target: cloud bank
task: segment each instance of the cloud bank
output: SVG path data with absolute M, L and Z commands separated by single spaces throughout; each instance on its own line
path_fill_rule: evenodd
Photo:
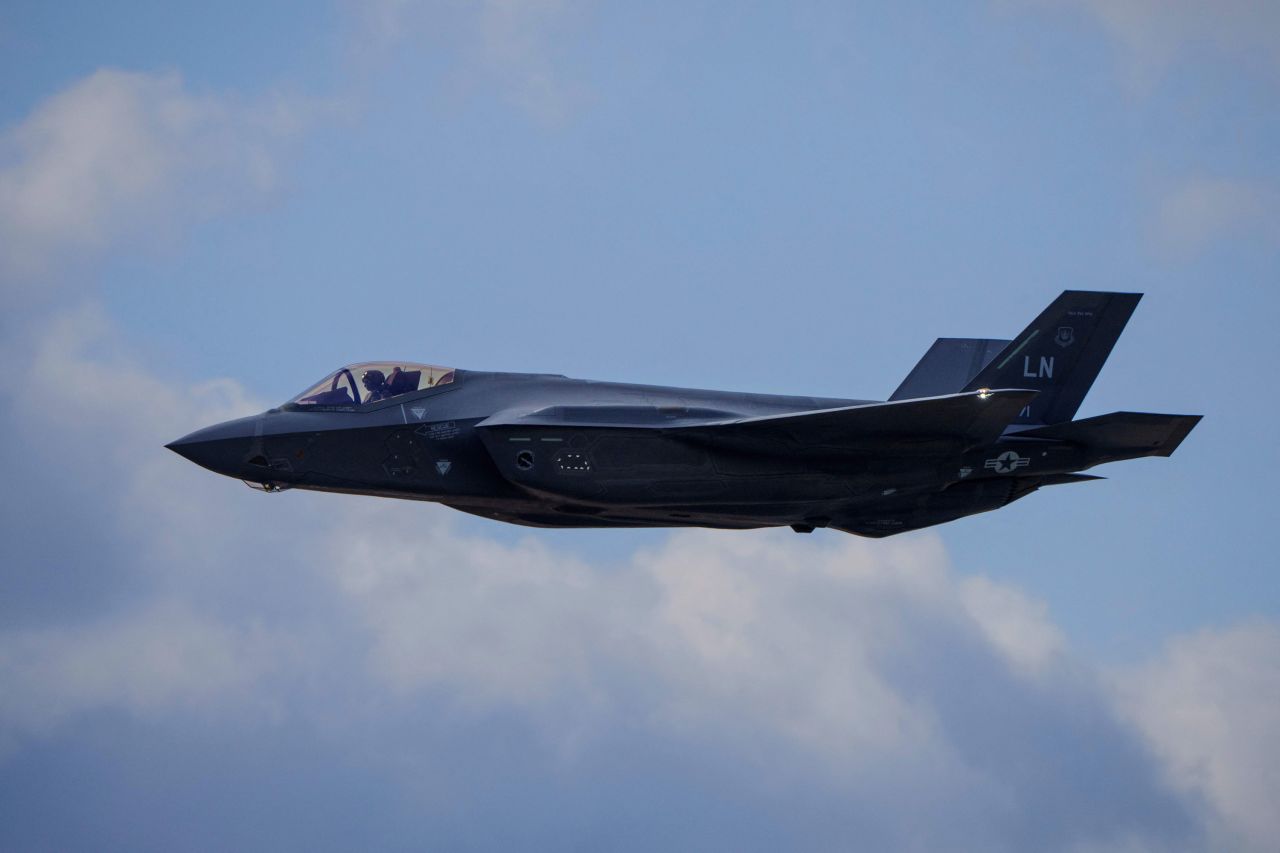
M 1074 656 L 1041 603 L 988 579 L 955 575 L 937 538 L 925 535 L 883 542 L 777 533 L 683 532 L 608 565 L 591 564 L 532 535 L 509 545 L 462 532 L 445 510 L 403 503 L 294 493 L 266 497 L 205 473 L 158 448 L 172 431 L 253 405 L 232 385 L 190 392 L 151 379 L 90 315 L 47 337 L 73 375 L 108 369 L 146 391 L 138 398 L 95 397 L 95 425 L 61 421 L 42 400 L 7 400 L 7 414 L 25 425 L 26 458 L 5 460 L 42 504 L 85 501 L 86 531 L 50 553 L 61 516 L 46 513 L 5 527 L 5 540 L 27 543 L 5 558 L 6 585 L 32 603 L 55 597 L 64 578 L 88 571 L 107 593 L 91 606 L 69 606 L 9 620 L 0 632 L 0 768 L 30 768 L 48 782 L 95 769 L 106 739 L 146 752 L 148 738 L 175 738 L 181 761 L 162 772 L 174 785 L 160 799 L 175 815 L 194 815 L 216 842 L 236 843 L 216 829 L 241 818 L 244 804 L 196 800 L 177 782 L 221 768 L 252 799 L 275 801 L 280 787 L 319 797 L 314 776 L 355 780 L 404 810 L 377 814 L 407 846 L 437 839 L 480 847 L 608 842 L 621 848 L 843 848 L 851 838 L 888 849 L 1267 849 L 1277 835 L 1267 793 L 1280 748 L 1275 738 L 1280 637 L 1269 625 L 1177 638 L 1164 656 L 1129 671 L 1103 671 Z M 149 846 L 150 836 L 128 830 L 157 792 L 127 775 L 112 792 L 119 816 L 99 816 L 128 846 Z M 294 778 L 298 758 L 260 769 L 247 754 L 219 755 L 217 743 L 258 744 L 283 737 L 307 754 L 305 778 Z M 45 465 L 88 466 L 97 458 L 103 483 L 76 499 L 81 483 L 40 480 Z M 268 825 L 285 832 L 298 818 L 284 811 Z M 84 808 L 100 793 L 76 790 Z M 142 397 L 152 417 L 133 416 Z
M 44 281 L 68 258 L 103 248 L 122 240 L 151 242 L 181 225 L 266 195 L 277 187 L 282 145 L 302 128 L 320 106 L 300 99 L 279 97 L 255 104 L 189 91 L 176 73 L 150 74 L 103 68 L 43 102 L 25 120 L 0 134 L 0 236 L 5 250 L 0 259 L 0 282 Z

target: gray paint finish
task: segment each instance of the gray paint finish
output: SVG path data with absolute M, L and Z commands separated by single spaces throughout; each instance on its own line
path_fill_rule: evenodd
M 399 387 L 418 384 L 418 366 L 441 383 L 382 398 L 372 389 L 364 403 L 355 376 L 362 366 L 346 367 L 315 387 L 321 391 L 262 414 L 208 427 L 167 445 L 196 464 L 271 492 L 297 488 L 433 501 L 485 517 L 523 525 L 558 527 L 691 526 L 745 528 L 785 525 L 804 533 L 823 526 L 876 538 L 1002 507 L 1042 487 L 1098 479 L 1077 473 L 1104 462 L 1172 453 L 1200 417 L 1119 412 L 1074 423 L 1071 419 L 1139 300 L 1139 295 L 1067 290 L 1012 341 L 939 339 L 888 402 L 727 392 L 578 380 L 558 375 L 478 372 L 409 365 L 391 367 Z M 386 388 L 384 372 L 366 365 L 364 387 Z

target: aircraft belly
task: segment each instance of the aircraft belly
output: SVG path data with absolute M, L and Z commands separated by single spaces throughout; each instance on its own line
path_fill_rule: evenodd
M 942 490 L 889 501 L 836 517 L 831 526 L 854 534 L 876 538 L 935 525 L 967 516 L 1000 508 L 1035 489 L 1034 484 L 1028 490 L 1021 490 L 1016 478 L 1001 478 L 959 483 Z

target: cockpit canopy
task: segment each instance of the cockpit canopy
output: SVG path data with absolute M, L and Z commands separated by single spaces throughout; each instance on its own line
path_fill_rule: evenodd
M 367 362 L 341 368 L 290 401 L 289 405 L 301 407 L 343 407 L 364 406 L 403 395 L 451 383 L 456 375 L 452 368 L 403 362 Z

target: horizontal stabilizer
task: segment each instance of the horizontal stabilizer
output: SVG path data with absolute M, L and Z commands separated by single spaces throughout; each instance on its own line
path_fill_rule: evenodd
M 943 395 L 959 392 L 999 353 L 1007 347 L 1010 341 L 994 339 L 938 338 L 889 399 L 890 401 Z
M 1016 437 L 1037 438 L 1068 442 L 1082 446 L 1106 456 L 1119 454 L 1126 459 L 1135 455 L 1169 457 L 1201 419 L 1200 415 L 1176 415 L 1126 412 L 1116 412 L 1111 414 L 1017 432 Z

